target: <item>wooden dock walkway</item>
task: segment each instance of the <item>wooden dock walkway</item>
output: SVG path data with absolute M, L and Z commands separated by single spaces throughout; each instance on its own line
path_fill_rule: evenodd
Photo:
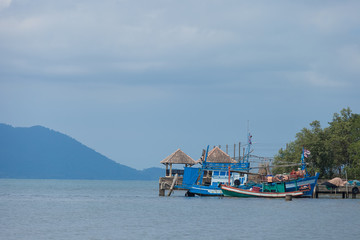
M 334 188 L 328 188 L 324 185 L 318 184 L 314 190 L 313 197 L 315 198 L 319 198 L 319 195 L 327 195 L 331 197 L 337 197 L 348 198 L 351 196 L 352 199 L 356 199 L 358 194 L 359 194 L 359 186 L 345 186 Z

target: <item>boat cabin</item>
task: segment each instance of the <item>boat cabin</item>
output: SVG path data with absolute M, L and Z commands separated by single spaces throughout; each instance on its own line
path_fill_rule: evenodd
M 211 186 L 219 186 L 219 184 L 228 184 L 230 180 L 230 185 L 234 185 L 236 186 L 243 185 L 247 180 L 247 174 L 241 176 L 241 174 L 239 173 L 234 172 L 230 172 L 230 179 L 229 176 L 229 171 L 218 171 L 214 170 L 216 171 L 212 171 L 211 182 Z

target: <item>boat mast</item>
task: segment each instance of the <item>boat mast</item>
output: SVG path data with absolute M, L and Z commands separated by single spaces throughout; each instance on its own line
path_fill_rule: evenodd
M 245 157 L 243 162 L 249 162 L 250 150 L 252 143 L 252 134 L 251 136 L 250 132 L 248 132 L 248 141 L 246 153 Z
M 305 174 L 306 177 L 310 176 L 307 170 L 305 161 L 304 157 L 305 159 L 305 153 L 304 155 L 305 149 L 303 145 L 302 149 L 301 160 L 301 167 L 302 165 L 301 169 L 304 170 L 305 170 L 306 173 Z
M 202 169 L 199 182 L 200 186 L 202 184 L 204 172 L 204 168 L 206 168 L 206 163 L 209 149 L 209 145 L 208 144 L 207 148 L 204 161 L 202 167 Z

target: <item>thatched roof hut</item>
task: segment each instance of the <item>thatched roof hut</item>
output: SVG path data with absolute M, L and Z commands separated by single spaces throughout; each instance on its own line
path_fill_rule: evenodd
M 181 164 L 194 165 L 195 163 L 195 161 L 189 156 L 180 149 L 177 149 L 175 152 L 170 155 L 160 162 L 160 163 L 165 164 Z
M 197 163 L 192 159 L 192 158 L 182 151 L 183 150 L 178 149 L 173 153 L 160 162 L 161 163 L 166 165 L 166 172 L 170 164 L 170 172 L 169 174 L 171 177 L 172 173 L 172 164 L 185 164 L 185 166 L 189 165 L 191 166 Z
M 237 161 L 231 158 L 228 154 L 223 151 L 218 147 L 215 147 L 208 153 L 207 162 L 218 163 L 236 163 Z M 198 163 L 204 160 L 205 159 L 201 159 L 196 162 Z

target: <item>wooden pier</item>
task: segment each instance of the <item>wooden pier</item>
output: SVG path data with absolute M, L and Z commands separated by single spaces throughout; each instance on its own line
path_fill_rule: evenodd
M 165 191 L 168 190 L 169 190 L 170 195 L 171 193 L 174 188 L 174 187 L 178 186 L 182 184 L 183 178 L 182 176 L 178 176 L 176 180 L 175 177 L 176 176 L 169 176 L 165 177 L 160 177 L 159 182 L 159 196 L 165 196 Z M 170 190 L 173 185 L 173 188 L 170 192 Z M 181 190 L 180 188 L 179 190 Z
M 159 180 L 159 196 L 165 196 L 165 191 L 169 191 L 168 193 L 168 197 L 169 195 L 173 190 L 187 190 L 180 187 L 178 187 L 182 185 L 183 177 L 184 176 L 178 176 L 176 180 L 175 177 L 176 176 L 168 176 L 164 177 L 160 177 Z M 204 177 L 202 181 L 210 183 L 211 181 L 211 177 Z M 174 188 L 171 188 L 172 187 Z
M 313 195 L 314 198 L 319 198 L 319 195 L 325 197 L 336 197 L 349 198 L 356 199 L 358 194 L 359 194 L 359 187 L 357 186 L 348 186 L 350 185 L 333 188 L 328 188 L 324 185 L 318 184 L 314 190 Z

